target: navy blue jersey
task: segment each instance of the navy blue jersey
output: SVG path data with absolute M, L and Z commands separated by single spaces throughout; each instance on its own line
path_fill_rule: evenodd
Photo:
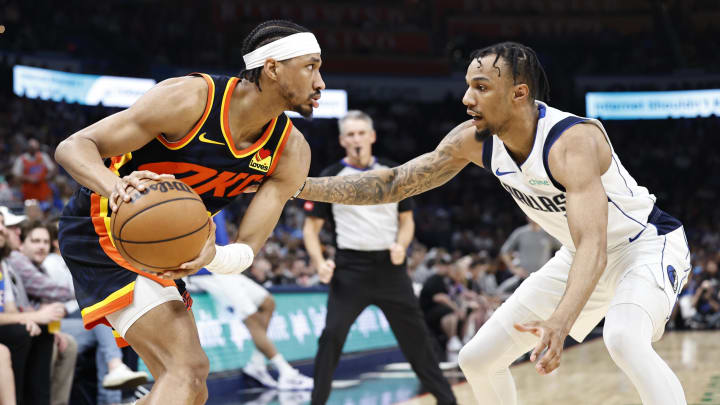
M 292 129 L 292 123 L 284 113 L 266 124 L 258 140 L 247 148 L 238 151 L 231 135 L 229 125 L 229 107 L 233 92 L 239 81 L 236 77 L 212 76 L 205 74 L 193 74 L 205 78 L 208 86 L 206 106 L 201 118 L 181 140 L 170 142 L 162 134 L 135 151 L 106 160 L 106 166 L 120 177 L 138 170 L 147 170 L 162 174 L 172 174 L 199 194 L 209 214 L 215 214 L 228 204 L 247 187 L 259 183 L 274 171 Z M 133 267 L 118 253 L 111 236 L 108 199 L 82 186 L 74 195 L 63 210 L 59 225 L 59 241 L 62 254 L 72 273 L 77 298 L 81 306 L 85 326 L 89 328 L 99 323 L 107 323 L 105 316 L 131 303 L 137 274 L 151 279 L 165 286 L 172 286 L 176 283 Z
M 135 152 L 112 158 L 109 163 L 111 169 L 122 177 L 136 170 L 149 170 L 157 173 L 172 174 L 194 189 L 199 194 L 210 213 L 215 214 L 228 204 L 248 186 L 261 182 L 264 177 L 271 175 L 279 159 L 292 127 L 290 119 L 283 114 L 270 121 L 263 129 L 262 135 L 252 146 L 239 151 L 233 142 L 228 123 L 229 107 L 232 94 L 239 80 L 235 77 L 215 76 L 200 74 L 206 80 L 209 88 L 206 107 L 202 117 L 188 134 L 178 141 L 169 142 L 162 134 Z

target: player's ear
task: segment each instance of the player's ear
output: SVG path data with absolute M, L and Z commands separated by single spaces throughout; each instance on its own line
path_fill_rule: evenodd
M 529 87 L 524 83 L 520 83 L 522 84 L 515 85 L 513 89 L 513 101 L 519 102 L 523 102 L 526 101 L 529 96 Z
M 276 60 L 272 58 L 267 58 L 263 67 L 263 71 L 268 78 L 274 81 L 277 81 L 278 75 L 278 71 L 280 64 Z
M 371 144 L 374 144 L 376 141 L 376 132 L 373 128 L 370 133 Z

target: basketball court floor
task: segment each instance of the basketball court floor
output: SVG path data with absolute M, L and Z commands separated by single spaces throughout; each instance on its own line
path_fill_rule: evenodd
M 641 405 L 640 400 L 629 380 L 615 367 L 600 337 L 585 343 L 568 348 L 564 353 L 561 367 L 551 375 L 541 376 L 536 373 L 532 364 L 526 362 L 515 365 L 511 368 L 518 388 L 519 405 Z M 689 405 L 720 405 L 720 331 L 702 332 L 670 332 L 654 345 L 656 349 L 678 375 L 684 387 Z M 377 370 L 359 375 L 356 380 L 336 381 L 328 405 L 431 405 L 436 403 L 430 395 L 417 395 L 420 384 L 406 364 L 396 364 L 385 365 Z M 262 405 L 297 405 L 309 403 L 310 392 L 287 393 L 263 390 L 249 390 L 230 397 L 213 399 L 207 403 L 214 405 L 247 404 Z M 447 368 L 444 372 L 451 381 L 459 403 L 463 405 L 476 404 L 468 384 L 462 380 L 462 376 L 458 369 Z
M 518 403 L 524 405 L 640 405 L 641 401 L 630 382 L 619 370 L 612 361 L 600 337 L 584 344 L 571 347 L 564 352 L 560 369 L 547 376 L 540 376 L 528 361 L 511 368 L 518 390 Z M 676 373 L 684 387 L 688 404 L 695 405 L 720 405 L 720 330 L 707 332 L 670 332 L 654 345 L 657 351 Z M 455 391 L 459 404 L 475 404 L 469 385 L 465 382 L 454 386 Z M 404 405 L 418 405 L 435 404 L 434 400 L 427 395 L 401 403 Z

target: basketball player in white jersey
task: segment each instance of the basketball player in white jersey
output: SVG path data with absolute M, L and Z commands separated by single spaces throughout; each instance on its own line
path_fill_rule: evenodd
M 580 342 L 605 316 L 604 339 L 613 360 L 628 375 L 646 405 L 686 404 L 681 382 L 650 345 L 661 337 L 667 319 L 690 270 L 689 251 L 681 223 L 655 206 L 655 197 L 636 183 L 620 162 L 601 123 L 554 109 L 541 101 L 549 91 L 546 75 L 533 50 L 517 43 L 501 43 L 474 52 L 466 74 L 467 90 L 462 100 L 472 119 L 455 127 L 434 150 L 395 168 L 375 170 L 349 176 L 306 179 L 299 198 L 345 204 L 376 204 L 397 201 L 444 184 L 471 162 L 491 172 L 530 218 L 564 245 L 544 267 L 530 276 L 460 352 L 459 362 L 479 404 L 508 405 L 517 403 L 516 389 L 508 367 L 519 356 L 532 350 L 531 358 L 540 374 L 548 374 L 559 366 L 565 338 L 568 334 Z

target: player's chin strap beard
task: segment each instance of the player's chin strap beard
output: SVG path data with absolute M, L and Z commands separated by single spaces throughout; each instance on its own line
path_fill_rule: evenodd
M 475 137 L 476 141 L 481 142 L 483 142 L 491 136 L 492 136 L 492 131 L 488 128 L 484 128 L 486 129 L 478 130 L 476 129 L 475 133 Z

